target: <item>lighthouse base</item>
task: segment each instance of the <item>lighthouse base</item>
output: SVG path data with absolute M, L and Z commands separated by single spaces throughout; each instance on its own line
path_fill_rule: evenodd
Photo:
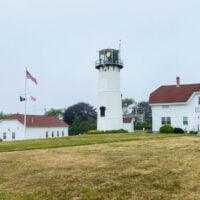
M 118 130 L 123 129 L 123 125 L 122 118 L 118 119 L 120 118 L 114 118 L 114 119 L 112 118 L 108 119 L 110 118 L 106 118 L 102 117 L 103 118 L 98 119 L 97 126 L 97 130 L 107 131 L 108 130 Z

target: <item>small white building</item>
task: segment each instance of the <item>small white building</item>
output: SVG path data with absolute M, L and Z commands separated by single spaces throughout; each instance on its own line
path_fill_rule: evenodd
M 161 86 L 150 94 L 149 103 L 152 109 L 152 132 L 159 132 L 160 127 L 166 124 L 168 124 L 174 127 L 181 128 L 186 131 L 194 131 L 199 132 L 200 128 L 200 84 L 180 84 L 180 80 L 177 76 L 175 85 L 171 85 Z
M 56 137 L 61 137 L 68 136 L 68 124 L 57 118 L 51 116 L 33 115 L 26 115 L 26 130 L 25 132 L 24 121 L 24 115 L 20 114 L 15 114 L 7 117 L 6 119 L 0 120 L 0 138 L 4 141 L 20 140 L 33 139 L 51 138 Z
M 134 118 L 132 117 L 123 117 L 123 129 L 128 131 L 129 132 L 134 132 Z

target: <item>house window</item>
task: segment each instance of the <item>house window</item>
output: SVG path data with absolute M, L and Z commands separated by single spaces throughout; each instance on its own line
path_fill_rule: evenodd
M 15 139 L 15 132 L 12 132 L 12 139 Z
M 198 99 L 198 103 L 200 106 L 200 96 Z
M 52 137 L 54 137 L 54 131 L 52 131 Z
M 5 131 L 3 134 L 3 139 L 6 140 L 7 139 L 7 135 Z
M 161 120 L 161 124 L 164 125 L 171 125 L 171 117 L 162 117 Z
M 46 131 L 46 138 L 48 138 L 48 131 Z
M 64 136 L 64 131 L 62 131 L 62 136 Z
M 171 118 L 169 117 L 167 117 L 167 124 L 169 124 L 170 126 L 171 122 Z
M 188 125 L 188 117 L 183 117 L 183 125 Z
M 59 131 L 57 131 L 57 137 L 59 137 Z
M 164 125 L 165 123 L 165 117 L 162 117 L 161 120 L 161 124 Z

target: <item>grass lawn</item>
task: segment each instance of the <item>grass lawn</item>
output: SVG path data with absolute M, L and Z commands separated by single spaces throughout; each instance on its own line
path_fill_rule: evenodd
M 146 134 L 142 132 L 134 132 L 136 133 L 108 134 L 82 135 L 65 137 L 36 140 L 26 140 L 18 141 L 4 142 L 0 142 L 0 152 L 18 151 L 29 150 L 39 149 L 54 148 L 64 147 L 85 145 L 98 144 L 114 142 L 128 141 L 137 140 L 161 139 L 163 138 L 174 137 L 180 137 L 184 135 L 182 135 L 176 134 L 178 135 L 162 134 Z
M 105 200 L 109 199 L 114 200 L 169 200 L 200 200 L 200 137 L 196 136 L 180 135 L 157 135 L 149 134 L 136 133 L 132 134 L 85 135 L 58 139 L 39 140 L 12 142 L 0 142 L 0 200 L 5 200 L 9 199 L 18 200 L 55 200 L 59 199 L 68 200 Z

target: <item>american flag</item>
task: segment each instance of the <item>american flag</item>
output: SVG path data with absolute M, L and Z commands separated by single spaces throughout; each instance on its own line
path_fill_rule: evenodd
M 36 101 L 36 98 L 32 96 L 30 97 L 32 101 Z
M 35 84 L 39 84 L 38 83 L 35 77 L 33 77 L 26 69 L 26 79 L 31 79 Z

